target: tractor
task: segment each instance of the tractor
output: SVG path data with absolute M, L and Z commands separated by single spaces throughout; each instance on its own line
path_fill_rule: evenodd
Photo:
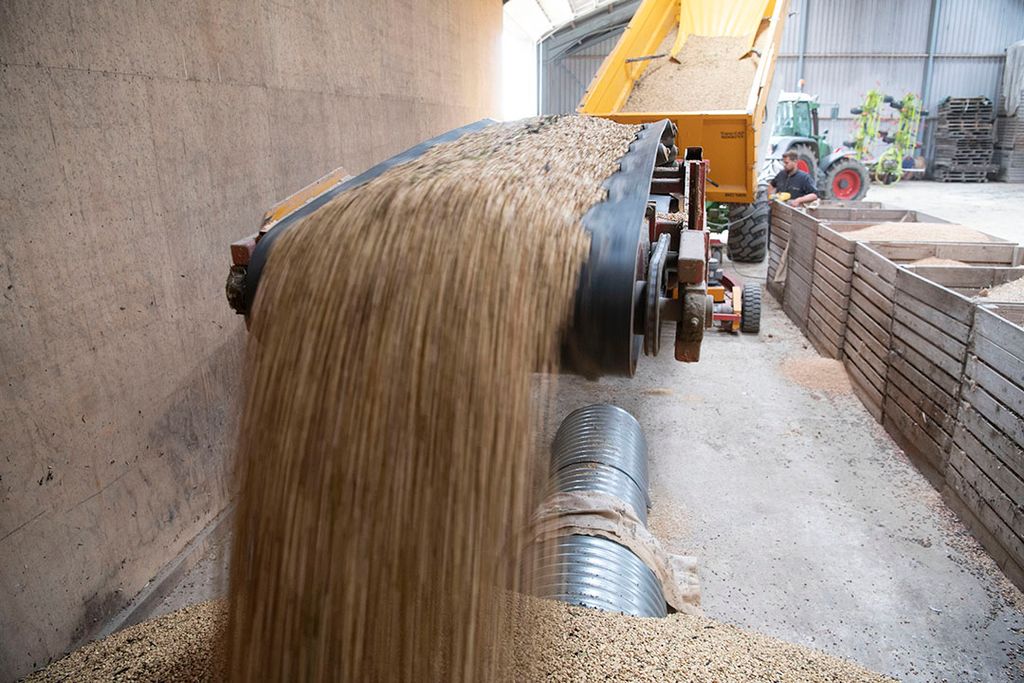
M 785 152 L 795 152 L 798 156 L 798 167 L 809 174 L 814 180 L 822 198 L 848 201 L 862 199 L 866 193 L 870 182 L 869 170 L 857 159 L 854 151 L 843 147 L 831 148 L 825 139 L 825 131 L 819 134 L 818 99 L 803 93 L 792 93 L 782 92 L 777 103 L 775 123 L 770 142 L 769 162 L 775 161 L 774 168 L 780 165 L 778 161 Z

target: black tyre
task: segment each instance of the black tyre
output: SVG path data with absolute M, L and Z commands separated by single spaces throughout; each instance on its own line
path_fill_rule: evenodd
M 730 259 L 737 262 L 759 263 L 764 260 L 767 250 L 769 219 L 769 207 L 766 188 L 760 185 L 755 195 L 755 201 L 750 204 L 730 204 L 729 209 L 729 222 L 727 252 Z
M 867 193 L 870 183 L 870 175 L 867 168 L 860 161 L 850 158 L 841 158 L 834 163 L 827 169 L 822 187 L 825 198 L 847 201 L 854 201 L 862 199 Z
M 816 151 L 811 145 L 805 144 L 795 144 L 790 147 L 788 152 L 796 153 L 798 157 L 797 163 L 798 169 L 809 174 L 812 180 L 817 184 L 817 173 L 818 161 Z
M 760 326 L 762 291 L 760 283 L 745 283 L 742 288 L 741 295 L 741 331 L 744 333 L 758 333 Z

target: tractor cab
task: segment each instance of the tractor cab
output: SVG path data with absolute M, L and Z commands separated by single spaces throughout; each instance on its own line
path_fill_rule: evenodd
M 782 92 L 777 103 L 774 125 L 770 143 L 773 151 L 780 156 L 796 143 L 802 143 L 814 151 L 814 160 L 802 156 L 798 162 L 798 167 L 813 176 L 817 165 L 817 160 L 826 157 L 831 152 L 819 131 L 818 109 L 819 103 L 816 96 L 794 92 Z

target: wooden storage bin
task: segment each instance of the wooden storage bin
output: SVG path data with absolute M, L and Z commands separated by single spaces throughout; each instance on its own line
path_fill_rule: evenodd
M 889 259 L 897 263 L 910 265 L 915 261 L 930 257 L 957 260 L 970 265 L 989 267 L 1020 265 L 1024 260 L 1024 248 L 1014 243 L 1001 240 L 985 243 L 963 242 L 912 242 L 874 241 L 873 243 L 886 254 Z
M 927 279 L 966 296 L 977 297 L 981 292 L 1018 279 L 1024 276 L 1024 267 L 1006 267 L 1000 266 L 990 267 L 968 266 L 932 265 L 906 265 L 905 267 Z M 987 303 L 983 298 L 975 302 L 981 304 Z
M 919 211 L 894 208 L 887 208 L 878 203 L 871 203 L 865 202 L 858 206 L 839 206 L 829 203 L 824 203 L 813 209 L 808 209 L 807 213 L 817 219 L 832 223 L 839 222 L 845 222 L 856 223 L 863 227 L 884 222 L 913 222 L 946 223 L 946 220 Z
M 883 422 L 883 411 L 888 371 L 888 358 L 891 345 L 891 334 L 897 266 L 865 243 L 856 243 L 851 278 L 850 297 L 843 351 L 844 363 L 851 377 L 853 388 L 868 410 L 879 422 Z
M 785 256 L 785 281 L 782 301 L 783 309 L 794 323 L 806 334 L 808 313 L 810 307 L 816 243 L 819 222 L 803 213 L 792 208 L 779 206 L 780 210 L 789 211 L 789 236 Z
M 884 425 L 906 451 L 923 459 L 928 467 L 921 468 L 938 484 L 946 467 L 960 396 L 960 387 L 975 307 L 971 299 L 924 278 L 908 269 L 899 269 L 896 275 L 889 361 L 884 412 Z
M 1007 574 L 1019 586 L 1024 584 L 1024 477 L 1024 304 L 998 304 L 977 307 L 963 378 L 962 397 L 956 419 L 952 446 L 945 478 L 948 485 L 947 497 Z
M 842 359 L 861 402 L 918 465 L 1017 585 L 1024 587 L 1024 304 L 992 301 L 978 295 L 983 291 L 1024 276 L 1024 247 L 994 238 L 992 242 L 943 242 L 853 241 L 843 233 L 885 221 L 945 223 L 920 212 L 875 208 L 827 206 L 804 213 L 777 204 L 773 209 L 769 289 L 782 301 L 784 310 L 822 355 Z M 915 261 L 929 257 L 957 260 L 967 265 L 914 265 Z

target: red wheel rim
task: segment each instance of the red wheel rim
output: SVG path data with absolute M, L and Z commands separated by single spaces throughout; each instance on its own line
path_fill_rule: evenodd
M 846 200 L 854 198 L 860 191 L 862 184 L 861 175 L 852 169 L 845 169 L 836 174 L 832 182 L 832 193 L 835 198 Z
M 797 168 L 801 171 L 806 173 L 810 173 L 810 167 L 807 162 L 803 159 L 799 159 L 797 162 Z

